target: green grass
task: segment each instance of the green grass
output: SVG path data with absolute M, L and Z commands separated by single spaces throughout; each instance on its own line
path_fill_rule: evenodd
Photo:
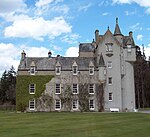
M 62 113 L 20 113 L 0 111 L 0 137 L 150 137 L 150 114 L 136 113 Z

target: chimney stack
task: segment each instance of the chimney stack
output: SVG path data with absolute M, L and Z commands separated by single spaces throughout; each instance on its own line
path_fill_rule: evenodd
M 21 58 L 23 61 L 26 57 L 26 54 L 24 50 L 23 51 L 21 54 Z
M 133 32 L 131 30 L 129 33 L 130 38 L 131 37 L 132 37 Z
M 51 58 L 52 54 L 50 50 L 48 53 L 48 57 Z

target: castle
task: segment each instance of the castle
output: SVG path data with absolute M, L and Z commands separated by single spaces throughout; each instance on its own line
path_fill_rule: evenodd
M 21 60 L 18 69 L 16 92 L 16 100 L 17 110 L 32 111 L 107 111 L 121 111 L 119 112 L 127 111 L 132 112 L 135 108 L 135 99 L 134 76 L 134 69 L 133 65 L 136 60 L 136 50 L 134 40 L 131 31 L 128 36 L 124 36 L 119 28 L 118 19 L 116 19 L 116 23 L 114 33 L 111 32 L 109 27 L 104 35 L 99 34 L 99 30 L 95 30 L 95 39 L 90 43 L 79 43 L 79 57 L 61 57 L 63 56 L 52 57 L 52 53 L 48 52 L 48 57 L 27 57 L 25 52 L 23 51 L 21 56 Z

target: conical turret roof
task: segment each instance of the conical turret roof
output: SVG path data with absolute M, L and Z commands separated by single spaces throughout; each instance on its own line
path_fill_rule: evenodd
M 116 24 L 114 33 L 114 37 L 116 35 L 122 35 L 122 34 L 119 27 L 118 22 L 118 18 L 116 18 Z
M 103 57 L 102 53 L 101 53 L 99 61 L 99 66 L 105 66 L 104 58 Z

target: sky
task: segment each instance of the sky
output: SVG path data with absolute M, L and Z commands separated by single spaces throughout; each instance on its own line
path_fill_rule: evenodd
M 0 76 L 5 70 L 9 70 L 12 65 L 14 66 L 16 70 L 20 61 L 21 52 L 24 50 L 28 57 L 47 57 L 49 49 L 52 53 L 52 56 L 57 56 L 58 54 L 62 56 L 70 56 L 74 57 L 78 56 L 78 47 L 79 43 L 87 43 L 92 42 L 93 38 L 95 37 L 94 33 L 97 28 L 102 36 L 107 31 L 108 25 L 112 34 L 114 31 L 116 21 L 116 17 L 118 17 L 118 21 L 121 31 L 123 35 L 128 35 L 130 30 L 133 32 L 133 36 L 136 44 L 140 46 L 144 43 L 144 48 L 146 56 L 150 56 L 150 0 L 0 0 Z

